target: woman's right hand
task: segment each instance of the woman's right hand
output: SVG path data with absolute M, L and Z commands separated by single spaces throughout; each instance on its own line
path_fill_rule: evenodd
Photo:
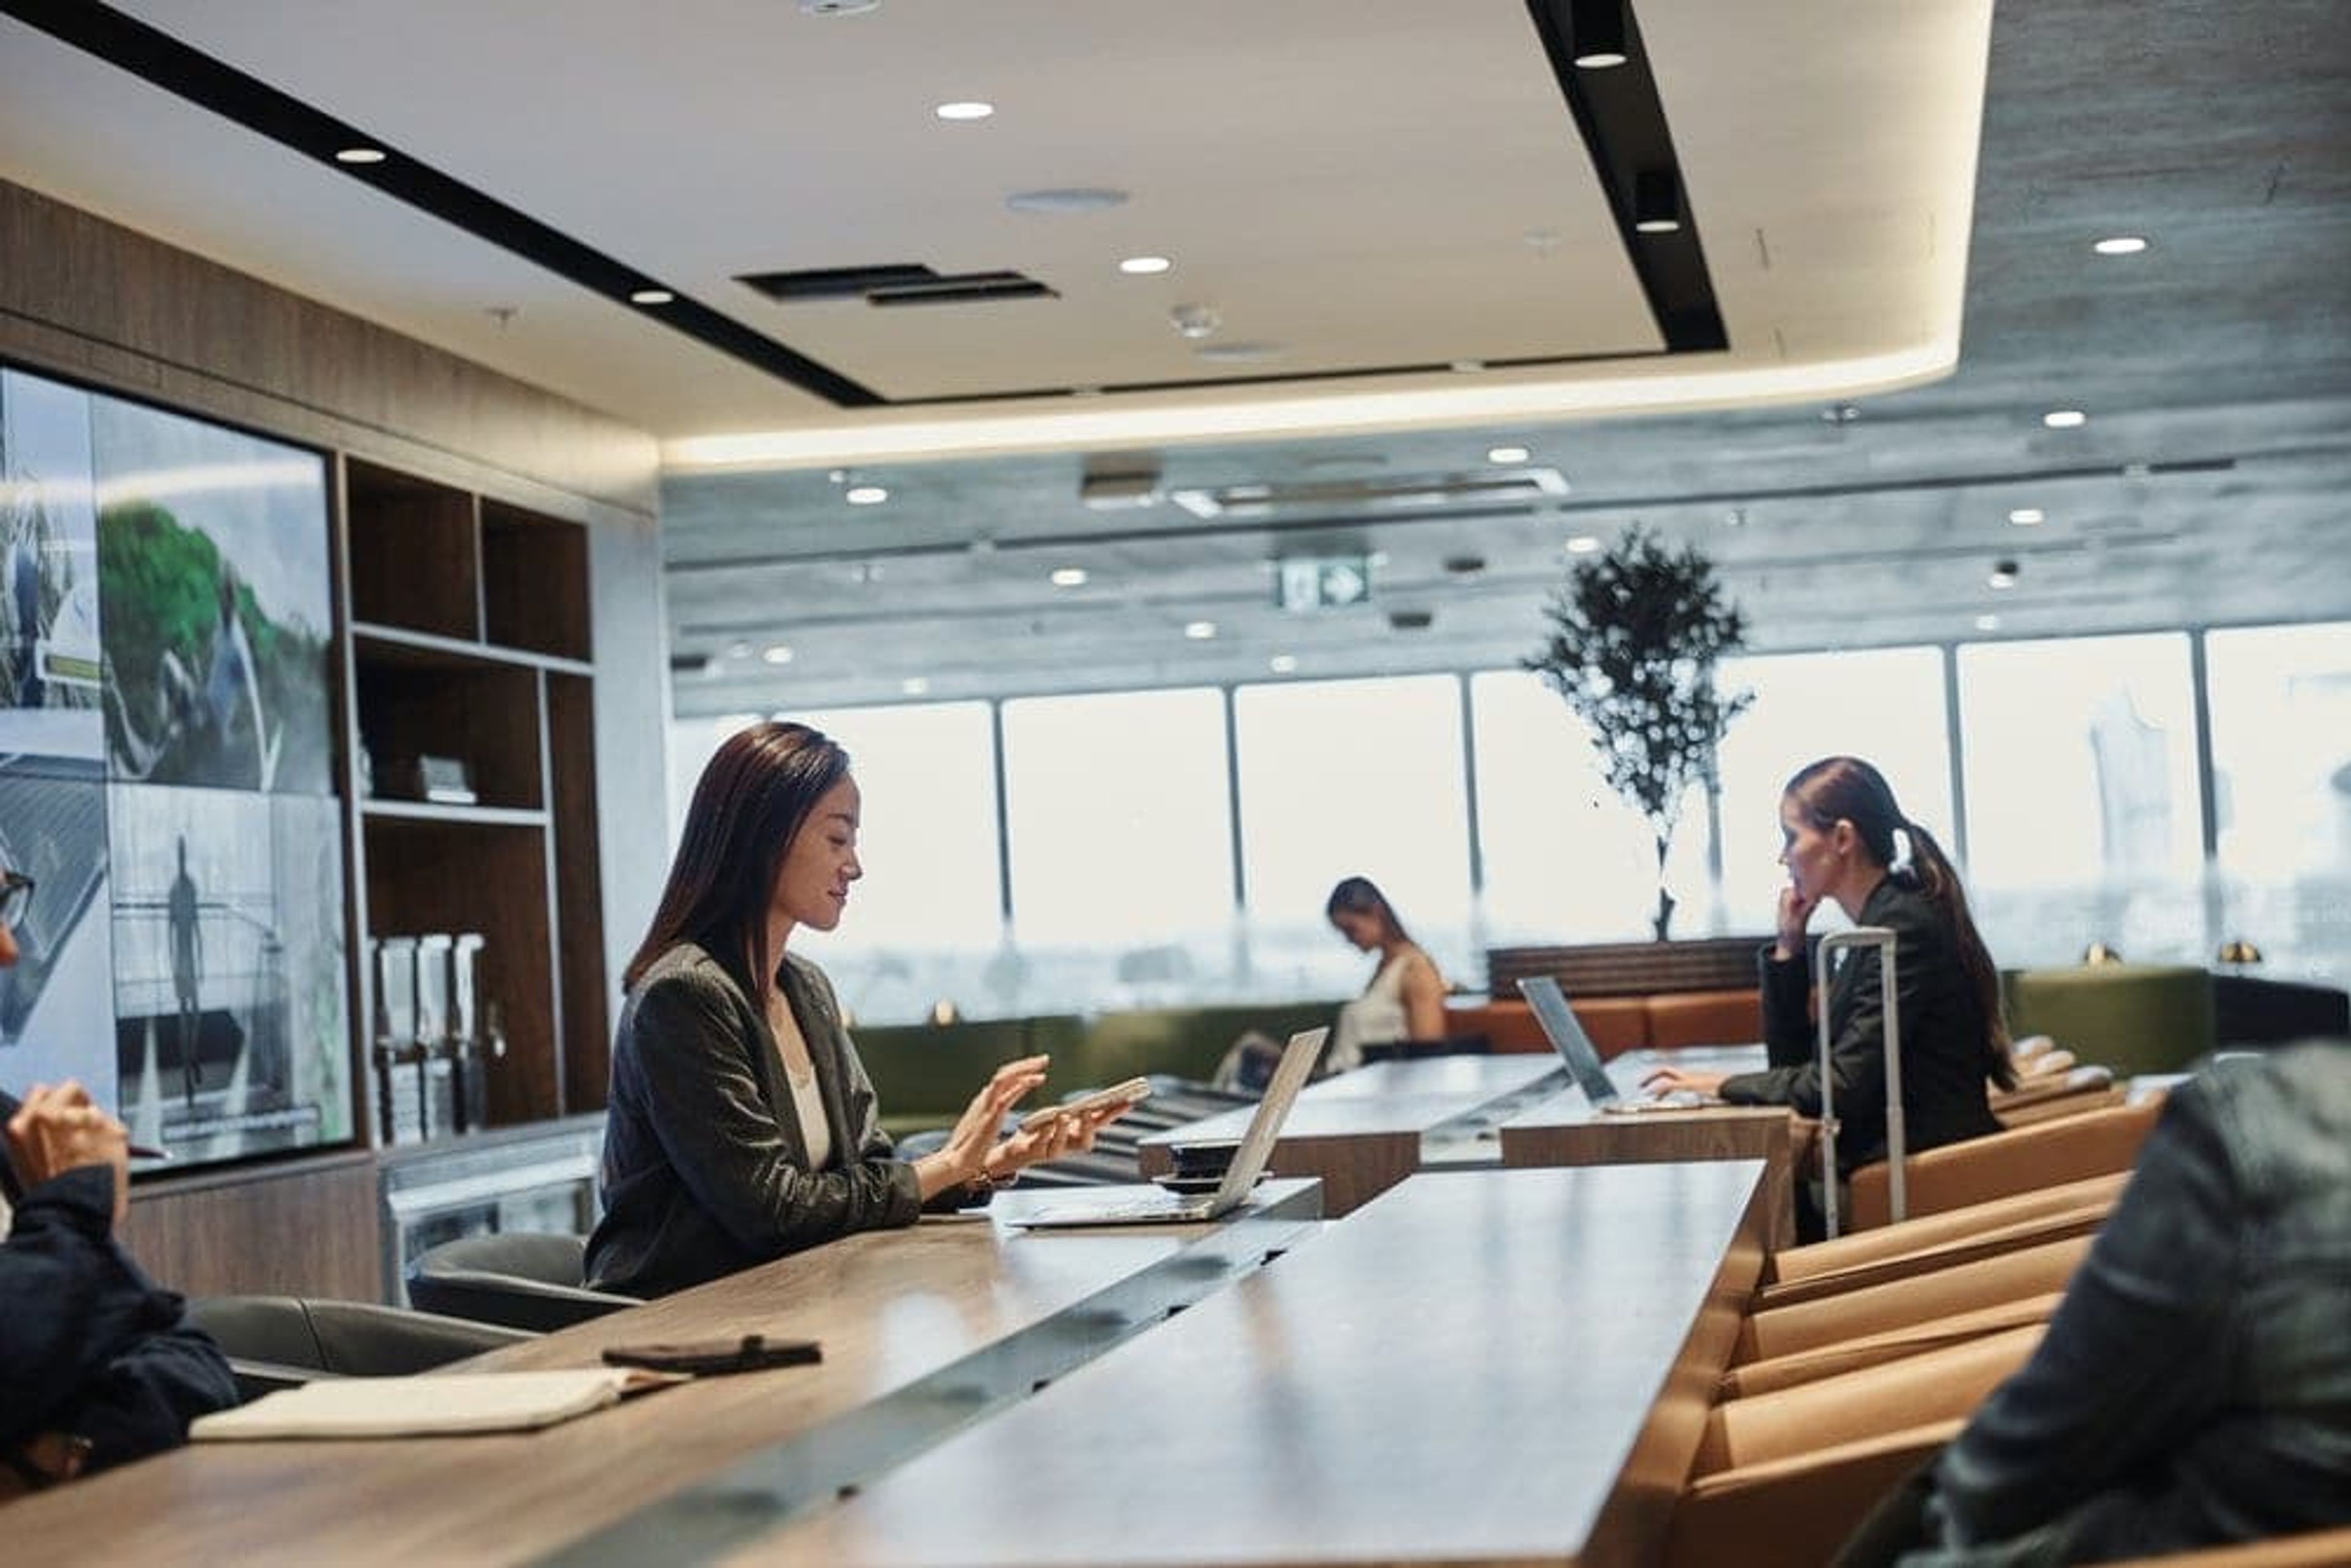
M 971 1101 L 940 1150 L 914 1162 L 925 1201 L 950 1187 L 969 1184 L 985 1176 L 987 1156 L 996 1143 L 1005 1116 L 1019 1101 L 1044 1083 L 1050 1057 L 1039 1055 L 1004 1063 Z
M 1802 956 L 1805 948 L 1806 928 L 1818 899 L 1804 897 L 1792 883 L 1781 887 L 1777 905 L 1777 934 L 1773 957 L 1782 961 Z

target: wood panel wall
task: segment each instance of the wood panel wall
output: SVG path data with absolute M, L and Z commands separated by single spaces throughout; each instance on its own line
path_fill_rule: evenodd
M 601 899 L 608 1012 L 617 1012 L 616 980 L 654 902 L 663 872 L 667 691 L 660 576 L 657 441 L 608 416 L 5 181 L 0 181 L 0 359 L 446 484 L 590 528 L 596 676 L 591 722 L 575 725 L 600 771 L 593 792 L 602 863 L 587 895 Z M 164 1177 L 141 1185 L 129 1239 L 161 1281 L 188 1291 L 266 1291 L 372 1298 L 380 1294 L 373 1155 L 363 1152 L 237 1172 Z
M 138 1186 L 120 1237 L 153 1279 L 188 1295 L 277 1294 L 373 1301 L 382 1296 L 375 1158 L 361 1149 L 256 1168 L 197 1175 L 163 1184 Z

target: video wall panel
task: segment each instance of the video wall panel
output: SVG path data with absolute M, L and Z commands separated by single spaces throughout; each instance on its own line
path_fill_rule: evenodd
M 352 1136 L 343 930 L 344 895 L 331 733 L 329 529 L 326 460 L 316 453 L 14 370 L 0 369 L 0 862 L 36 880 L 35 894 L 16 931 L 18 963 L 0 974 L 0 1088 L 77 1079 L 176 1163 L 202 1164 L 343 1141 Z

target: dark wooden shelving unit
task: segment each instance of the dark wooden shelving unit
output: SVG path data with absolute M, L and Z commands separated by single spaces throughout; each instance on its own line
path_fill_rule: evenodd
M 597 845 L 592 625 L 587 528 L 353 458 L 343 465 L 354 862 L 360 930 L 353 946 L 362 1020 L 375 1018 L 369 943 L 381 937 L 475 931 L 485 936 L 482 998 L 497 1006 L 508 1049 L 487 1072 L 489 1121 L 501 1128 L 594 1112 L 604 1104 L 608 1018 Z M 419 758 L 462 762 L 472 801 L 422 800 Z M 368 1126 L 381 1127 L 370 1071 Z

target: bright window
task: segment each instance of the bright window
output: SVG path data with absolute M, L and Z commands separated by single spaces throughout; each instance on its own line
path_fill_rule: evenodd
M 1351 995 L 1365 981 L 1364 961 L 1331 931 L 1322 913 L 1333 885 L 1347 875 L 1363 874 L 1380 885 L 1407 928 L 1451 977 L 1476 978 L 1469 936 L 1470 887 L 1459 683 L 1450 675 L 1245 686 L 1236 697 L 1242 824 L 1251 945 L 1259 967 L 1295 994 Z
M 1488 672 L 1471 679 L 1487 934 L 1494 945 L 1636 939 L 1650 936 L 1658 880 L 1652 834 L 1645 819 L 1614 792 L 1601 772 L 1588 727 L 1536 674 L 1520 672 Z M 1711 902 L 1706 870 L 1707 820 L 1702 791 L 1692 790 L 1677 827 L 1667 875 L 1678 903 L 1671 935 L 1690 936 L 1703 929 Z
M 1731 726 L 1720 751 L 1722 894 L 1730 927 L 1742 932 L 1770 932 L 1785 873 L 1777 862 L 1781 848 L 1780 800 L 1788 778 L 1810 762 L 1833 755 L 1858 756 L 1884 772 L 1906 814 L 1927 829 L 1949 852 L 1955 852 L 1942 660 L 1937 648 L 1896 649 L 1747 657 L 1724 661 L 1719 678 L 1723 691 L 1752 690 L 1754 702 Z
M 1108 954 L 1130 985 L 1146 988 L 1171 984 L 1207 965 L 1220 967 L 1234 911 L 1223 695 L 1214 689 L 1193 689 L 1023 700 L 1006 703 L 1003 713 L 1015 928 L 1022 949 L 1090 947 Z

